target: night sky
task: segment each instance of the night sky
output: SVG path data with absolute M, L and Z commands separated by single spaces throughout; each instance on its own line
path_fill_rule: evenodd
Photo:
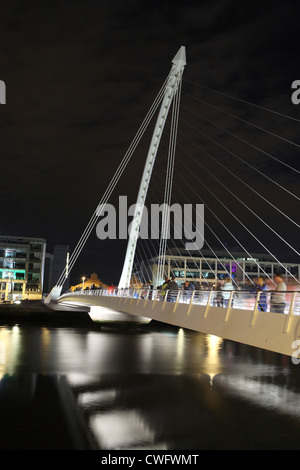
M 299 44 L 299 8 L 294 1 L 264 2 L 228 0 L 212 1 L 84 0 L 56 1 L 12 0 L 1 5 L 0 24 L 0 79 L 6 83 L 6 104 L 0 107 L 1 201 L 1 235 L 45 237 L 49 253 L 55 244 L 69 245 L 72 251 L 170 70 L 172 59 L 182 45 L 186 47 L 187 61 L 183 79 L 174 182 L 173 202 L 204 203 L 206 221 L 230 249 L 237 248 L 237 243 L 217 220 L 214 214 L 224 222 L 249 251 L 265 251 L 262 247 L 225 208 L 227 207 L 281 260 L 300 262 L 299 256 L 243 206 L 237 197 L 254 211 L 297 250 L 299 229 L 257 194 L 262 196 L 299 224 L 299 197 L 300 107 L 291 103 L 292 81 L 300 79 Z M 116 240 L 99 241 L 94 230 L 72 273 L 72 281 L 77 282 L 81 275 L 96 272 L 104 282 L 118 282 L 127 244 Z M 130 203 L 134 204 L 152 132 L 150 128 L 118 185 L 111 201 L 115 205 L 119 195 L 128 195 Z M 159 203 L 167 157 L 168 129 L 166 125 L 148 200 Z M 222 247 L 207 227 L 204 240 L 217 249 Z M 261 108 L 267 108 L 279 114 L 269 112 Z

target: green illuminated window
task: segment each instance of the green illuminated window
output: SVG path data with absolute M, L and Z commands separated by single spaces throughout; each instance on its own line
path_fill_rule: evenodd
M 0 279 L 10 279 L 14 280 L 19 279 L 25 279 L 25 275 L 26 271 L 25 270 L 21 270 L 13 269 L 9 270 L 1 268 L 0 269 Z

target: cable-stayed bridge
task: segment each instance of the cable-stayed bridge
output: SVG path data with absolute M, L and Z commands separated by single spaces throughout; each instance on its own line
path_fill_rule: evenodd
M 292 269 L 292 263 L 284 264 L 272 250 L 267 242 L 258 236 L 252 228 L 259 222 L 271 234 L 270 238 L 276 238 L 298 257 L 300 254 L 290 241 L 283 237 L 277 225 L 269 223 L 266 210 L 272 212 L 273 222 L 279 214 L 282 219 L 282 227 L 292 227 L 293 239 L 295 229 L 300 227 L 292 215 L 273 199 L 269 199 L 264 189 L 260 190 L 262 180 L 270 182 L 275 189 L 275 194 L 284 195 L 283 199 L 300 200 L 296 194 L 274 178 L 262 166 L 258 166 L 250 159 L 225 145 L 227 136 L 233 137 L 241 148 L 247 147 L 271 160 L 271 166 L 283 168 L 294 181 L 300 172 L 286 161 L 261 148 L 260 132 L 291 146 L 294 151 L 300 146 L 291 140 L 245 119 L 228 108 L 221 108 L 198 97 L 194 98 L 187 92 L 182 93 L 182 79 L 186 63 L 185 48 L 181 47 L 172 62 L 171 70 L 110 183 L 66 265 L 64 270 L 45 302 L 50 306 L 55 304 L 75 306 L 80 305 L 91 308 L 91 316 L 109 319 L 126 317 L 144 323 L 152 319 L 195 330 L 289 355 L 293 354 L 300 339 L 300 306 L 299 273 Z M 254 291 L 255 284 L 252 276 L 247 273 L 248 289 L 241 290 L 234 278 L 234 290 L 226 294 L 222 293 L 223 303 L 219 302 L 218 289 L 212 289 L 208 282 L 207 289 L 195 290 L 188 293 L 183 290 L 163 292 L 159 287 L 166 275 L 165 261 L 167 242 L 170 238 L 170 208 L 174 190 L 184 199 L 186 189 L 174 179 L 175 149 L 181 153 L 180 164 L 191 193 L 200 202 L 204 191 L 208 197 L 204 204 L 205 208 L 220 224 L 220 232 L 201 215 L 203 226 L 212 233 L 229 257 L 234 259 L 222 237 L 227 232 L 250 260 L 252 255 L 246 242 L 241 241 L 236 230 L 237 224 L 276 261 L 284 276 L 293 282 L 292 290 L 278 294 L 284 297 L 284 309 L 279 311 L 272 305 L 271 292 Z M 126 254 L 118 289 L 86 291 L 61 294 L 63 283 L 70 273 L 97 222 L 104 212 L 107 204 L 151 120 L 157 112 L 157 118 L 149 148 L 131 223 Z M 143 251 L 144 259 L 148 248 L 138 246 L 147 197 L 153 188 L 153 171 L 160 142 L 164 129 L 169 139 L 165 173 L 164 188 L 160 235 L 155 252 L 158 256 L 158 263 L 153 290 L 134 289 L 131 282 L 135 260 Z M 234 131 L 236 126 L 224 127 L 224 117 L 233 121 L 250 126 L 250 134 L 255 135 L 251 142 Z M 243 104 L 262 109 L 273 116 L 300 122 L 296 119 L 230 96 L 207 87 L 201 87 L 212 93 L 219 94 Z M 184 118 L 179 118 L 179 108 L 187 108 L 186 103 L 180 105 L 181 94 L 194 102 L 187 110 L 198 122 L 204 123 L 201 127 L 191 124 Z M 199 229 L 190 215 L 183 220 L 194 228 L 188 233 L 198 240 Z M 263 273 L 273 291 L 276 287 L 270 272 L 258 264 L 258 272 Z M 186 128 L 185 140 L 190 146 L 178 142 L 178 121 Z M 229 174 L 243 189 L 239 192 L 226 183 Z M 217 203 L 227 215 L 226 224 L 214 210 Z M 195 104 L 199 102 L 212 113 L 200 114 Z M 205 237 L 205 242 L 220 264 L 224 264 Z M 198 257 L 203 246 L 192 246 L 190 253 L 191 260 L 196 248 Z M 265 211 L 263 215 L 257 211 L 257 200 L 264 204 Z M 256 185 L 248 176 L 248 169 L 256 172 Z M 237 206 L 247 213 L 246 223 L 240 216 L 240 210 L 234 211 Z M 166 125 L 169 112 L 172 107 L 172 115 L 169 130 Z M 267 297 L 267 307 L 262 308 L 262 296 Z M 216 129 L 217 137 L 203 131 Z M 187 148 L 189 148 L 189 162 L 193 162 L 193 168 L 186 161 Z M 223 196 L 226 191 L 230 196 L 230 203 Z M 212 156 L 210 142 L 217 150 Z M 244 170 L 245 177 L 240 177 L 239 169 Z M 200 151 L 203 159 L 195 157 Z M 241 194 L 248 196 L 246 203 Z M 197 139 L 192 138 L 197 131 Z M 206 138 L 205 144 L 199 144 Z M 228 166 L 228 154 L 231 162 Z M 209 158 L 211 165 L 206 164 Z M 186 81 L 190 87 L 192 82 Z

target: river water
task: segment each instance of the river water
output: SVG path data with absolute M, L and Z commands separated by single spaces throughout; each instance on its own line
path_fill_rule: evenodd
M 0 449 L 48 450 L 89 449 L 132 450 L 142 449 L 163 450 L 244 449 L 300 449 L 300 366 L 292 363 L 291 358 L 207 335 L 156 323 L 133 328 L 93 327 L 48 327 L 11 325 L 0 327 Z

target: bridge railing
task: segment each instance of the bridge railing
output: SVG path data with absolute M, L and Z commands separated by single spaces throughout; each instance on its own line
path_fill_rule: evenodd
M 120 298 L 132 298 L 156 301 L 164 301 L 209 306 L 224 308 L 230 307 L 234 309 L 251 310 L 257 309 L 277 313 L 291 313 L 295 315 L 300 315 L 300 291 L 273 292 L 269 291 L 258 292 L 243 290 L 228 291 L 222 290 L 185 290 L 181 289 L 172 291 L 165 291 L 158 289 L 146 289 L 142 288 L 138 289 L 133 288 L 127 289 L 110 289 L 80 290 L 64 294 L 61 297 L 69 295 L 104 296 Z

